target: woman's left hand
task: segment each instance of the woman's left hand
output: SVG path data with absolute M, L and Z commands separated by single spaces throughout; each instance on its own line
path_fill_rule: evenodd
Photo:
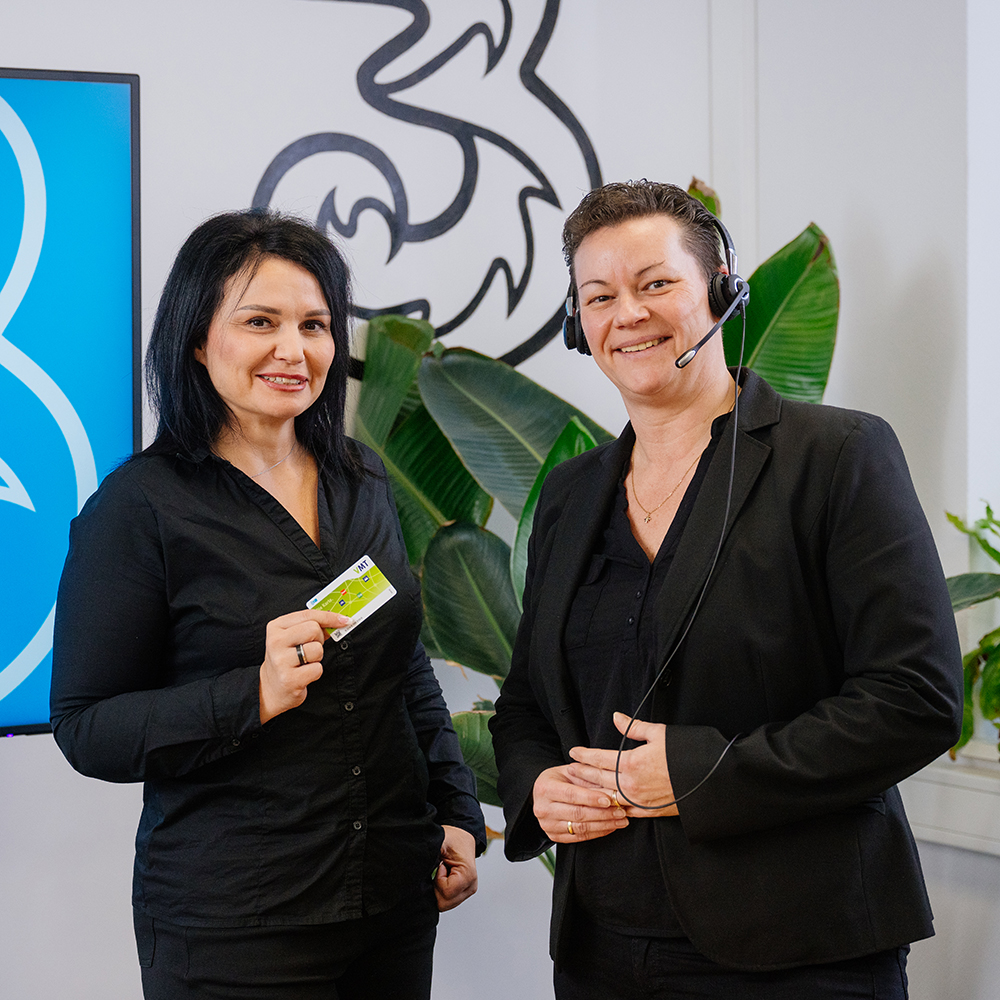
M 625 795 L 634 802 L 648 806 L 671 802 L 674 798 L 665 752 L 666 728 L 664 724 L 650 723 L 636 719 L 628 733 L 630 740 L 642 741 L 644 745 L 622 752 L 619 763 L 618 751 L 581 747 L 572 748 L 569 753 L 575 762 L 567 768 L 571 780 L 582 785 L 606 789 L 619 803 L 629 817 L 637 818 L 679 815 L 677 805 L 671 805 L 657 809 L 641 809 L 620 800 L 617 791 L 615 770 L 618 763 L 618 782 Z M 614 716 L 615 727 L 624 735 L 631 717 L 617 711 Z
M 478 885 L 475 857 L 476 844 L 472 834 L 457 827 L 445 825 L 443 829 L 445 834 L 440 853 L 441 859 L 434 882 L 434 887 L 439 911 L 443 912 L 456 907 L 476 892 Z

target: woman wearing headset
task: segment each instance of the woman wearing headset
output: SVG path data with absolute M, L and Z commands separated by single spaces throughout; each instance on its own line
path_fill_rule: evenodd
M 933 933 L 915 846 L 894 784 L 944 752 L 958 738 L 962 698 L 959 649 L 940 563 L 897 442 L 887 423 L 869 414 L 785 401 L 752 372 L 727 369 L 720 338 L 704 335 L 746 295 L 746 283 L 727 273 L 718 248 L 722 224 L 678 187 L 643 181 L 608 185 L 589 193 L 567 221 L 563 237 L 576 311 L 570 329 L 621 394 L 631 422 L 618 440 L 561 465 L 548 477 L 535 516 L 520 632 L 492 727 L 507 821 L 506 855 L 523 861 L 558 843 L 551 944 L 558 998 L 689 997 L 904 997 L 907 943 Z

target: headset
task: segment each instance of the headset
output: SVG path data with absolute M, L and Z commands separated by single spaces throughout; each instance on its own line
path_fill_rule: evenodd
M 737 257 L 732 239 L 727 229 L 717 217 L 709 213 L 712 222 L 721 238 L 724 249 L 728 274 L 720 272 L 713 275 L 708 284 L 708 300 L 712 315 L 721 317 L 718 321 L 699 343 L 675 360 L 676 368 L 683 368 L 694 358 L 697 353 L 738 309 L 745 315 L 745 309 L 749 299 L 749 284 L 738 275 Z M 571 278 L 565 305 L 566 316 L 562 328 L 564 342 L 567 349 L 586 355 L 592 354 L 580 322 L 575 286 Z

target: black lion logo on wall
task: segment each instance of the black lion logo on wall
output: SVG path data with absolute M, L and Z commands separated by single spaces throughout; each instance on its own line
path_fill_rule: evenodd
M 498 32 L 481 20 L 467 26 L 453 38 L 448 31 L 457 13 L 452 5 L 440 18 L 444 27 L 432 32 L 430 5 L 422 0 L 328 0 L 333 3 L 363 3 L 408 13 L 411 22 L 364 59 L 356 73 L 357 90 L 365 105 L 384 116 L 420 130 L 429 141 L 446 141 L 453 183 L 441 208 L 428 218 L 417 218 L 403 175 L 432 174 L 438 165 L 404 149 L 394 157 L 381 144 L 346 132 L 319 132 L 299 138 L 282 149 L 267 167 L 252 198 L 254 207 L 273 204 L 278 188 L 294 169 L 323 153 L 340 153 L 359 160 L 355 165 L 334 156 L 322 172 L 309 174 L 317 225 L 350 241 L 365 218 L 380 217 L 389 238 L 383 269 L 417 245 L 454 238 L 453 252 L 469 267 L 447 297 L 427 287 L 401 298 L 391 281 L 381 289 L 383 302 L 363 301 L 373 290 L 360 287 L 356 314 L 363 318 L 394 311 L 433 321 L 439 338 L 468 323 L 501 275 L 509 317 L 526 296 L 536 258 L 532 202 L 563 211 L 558 192 L 540 163 L 547 156 L 558 166 L 572 160 L 578 176 L 572 198 L 579 197 L 581 187 L 601 185 L 601 174 L 595 150 L 576 116 L 537 74 L 537 67 L 551 40 L 559 11 L 559 0 L 545 0 L 533 34 L 516 31 L 510 0 L 497 0 L 503 28 Z M 424 105 L 435 99 L 448 105 L 474 99 L 454 86 L 454 79 L 475 66 L 477 38 L 485 42 L 486 62 L 480 80 L 500 69 L 507 71 L 501 100 L 493 90 L 490 108 L 473 107 L 465 117 L 429 109 Z M 536 308 L 530 334 L 500 356 L 514 366 L 532 355 L 556 335 L 562 323 L 564 292 L 548 289 L 541 316 Z M 476 191 L 495 213 L 499 198 L 509 201 L 510 231 L 518 233 L 518 245 L 498 254 L 485 245 L 494 233 L 475 219 Z M 545 114 L 542 155 L 532 156 L 508 135 L 532 114 Z M 345 174 L 354 171 L 356 192 L 359 170 L 379 194 L 344 194 Z M 503 173 L 507 190 L 492 191 L 484 177 L 484 158 L 495 172 Z M 505 134 L 471 120 L 481 111 L 504 120 Z M 406 265 L 408 284 L 420 283 L 421 266 L 431 275 L 433 266 Z M 525 43 L 519 64 L 513 54 L 517 39 Z M 317 175 L 328 188 L 319 196 L 316 191 Z

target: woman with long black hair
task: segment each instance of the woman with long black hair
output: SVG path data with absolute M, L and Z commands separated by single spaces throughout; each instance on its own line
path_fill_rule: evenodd
M 160 424 L 154 444 L 110 474 L 74 522 L 56 613 L 51 721 L 57 742 L 75 768 L 108 781 L 144 781 L 144 806 L 136 843 L 133 902 L 145 997 L 427 998 L 438 911 L 457 905 L 476 890 L 475 854 L 486 845 L 482 815 L 432 668 L 418 639 L 421 619 L 419 588 L 410 571 L 385 473 L 372 452 L 345 436 L 343 422 L 348 366 L 349 280 L 343 259 L 332 243 L 305 222 L 253 210 L 217 216 L 195 229 L 178 254 L 161 298 L 147 357 L 147 376 Z M 328 636 L 352 620 L 306 602 L 366 555 L 396 590 L 386 604 L 333 642 Z

